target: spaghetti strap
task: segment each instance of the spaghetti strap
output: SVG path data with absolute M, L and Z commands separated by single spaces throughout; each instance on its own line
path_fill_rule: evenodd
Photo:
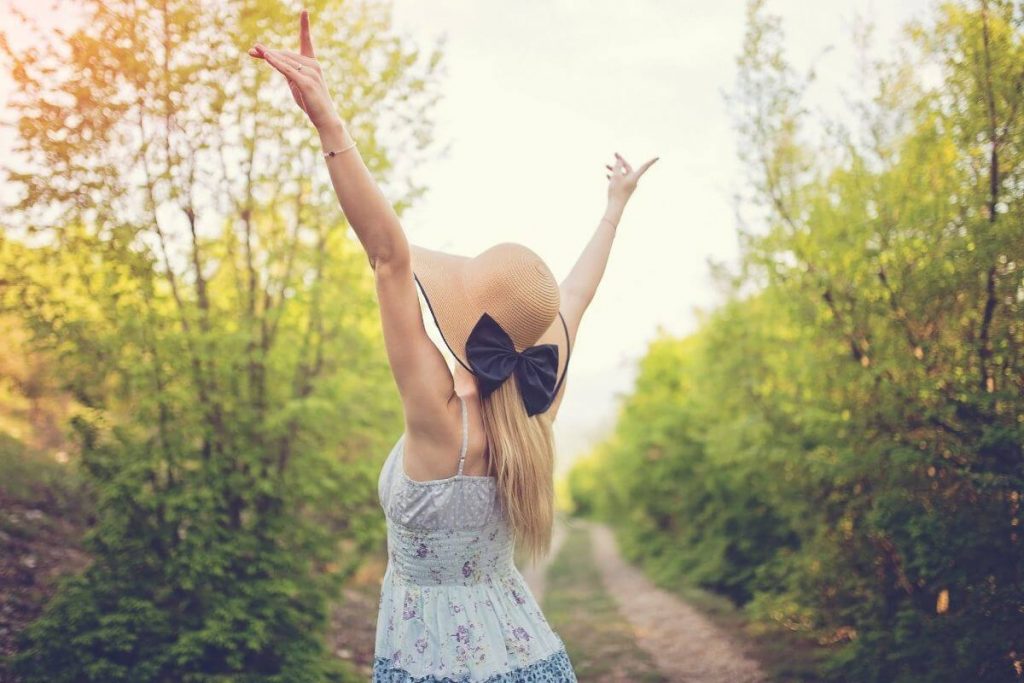
M 462 442 L 460 450 L 460 454 L 458 468 L 458 475 L 462 476 L 465 457 L 467 452 L 468 440 L 468 431 L 467 408 L 465 400 L 461 395 L 459 395 L 462 411 Z

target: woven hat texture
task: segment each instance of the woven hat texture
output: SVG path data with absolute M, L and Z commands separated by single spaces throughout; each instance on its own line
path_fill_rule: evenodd
M 472 372 L 466 357 L 466 340 L 485 311 L 502 327 L 512 340 L 516 351 L 520 352 L 532 346 L 549 343 L 558 345 L 558 388 L 564 378 L 570 352 L 567 330 L 560 308 L 560 291 L 556 278 L 540 256 L 524 245 L 512 242 L 503 242 L 490 247 L 474 257 L 469 257 L 426 248 L 419 245 L 410 245 L 415 278 L 444 341 L 460 364 Z

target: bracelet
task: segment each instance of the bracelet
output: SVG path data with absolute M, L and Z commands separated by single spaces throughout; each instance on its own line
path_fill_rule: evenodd
M 617 224 L 610 221 L 610 219 L 604 217 L 600 220 L 605 221 L 607 221 L 609 224 L 613 226 L 614 227 L 612 228 L 617 230 Z
M 351 144 L 341 149 L 327 152 L 323 152 L 324 158 L 327 159 L 340 154 L 349 150 L 356 146 L 356 142 L 354 140 Z

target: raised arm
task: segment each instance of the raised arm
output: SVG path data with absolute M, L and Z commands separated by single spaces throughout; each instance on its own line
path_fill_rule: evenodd
M 604 274 L 613 241 L 625 208 L 640 178 L 659 157 L 647 161 L 636 170 L 616 152 L 615 166 L 607 165 L 609 184 L 605 211 L 589 241 L 571 270 L 560 285 L 561 308 L 568 329 L 571 348 L 575 348 L 575 339 L 583 314 L 593 300 L 598 286 Z M 559 389 L 558 393 L 547 412 L 553 421 L 565 391 L 566 380 Z
M 263 59 L 286 78 L 295 100 L 316 128 L 325 153 L 336 152 L 325 158 L 329 174 L 344 214 L 365 250 L 375 278 L 385 343 L 390 365 L 404 405 L 407 425 L 415 425 L 427 432 L 441 431 L 448 421 L 442 415 L 451 412 L 450 402 L 454 397 L 453 379 L 443 356 L 426 332 L 413 276 L 409 243 L 396 213 L 368 170 L 344 122 L 336 112 L 314 51 L 310 34 L 308 13 L 304 9 L 300 15 L 300 52 L 270 49 L 257 42 L 248 54 Z

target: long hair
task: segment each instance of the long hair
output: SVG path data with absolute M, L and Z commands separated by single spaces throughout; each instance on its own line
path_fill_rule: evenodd
M 489 443 L 491 469 L 496 477 L 501 500 L 508 515 L 516 546 L 522 548 L 530 562 L 535 563 L 550 551 L 554 508 L 554 443 L 551 417 L 546 413 L 528 416 L 514 373 L 481 402 L 482 417 Z

